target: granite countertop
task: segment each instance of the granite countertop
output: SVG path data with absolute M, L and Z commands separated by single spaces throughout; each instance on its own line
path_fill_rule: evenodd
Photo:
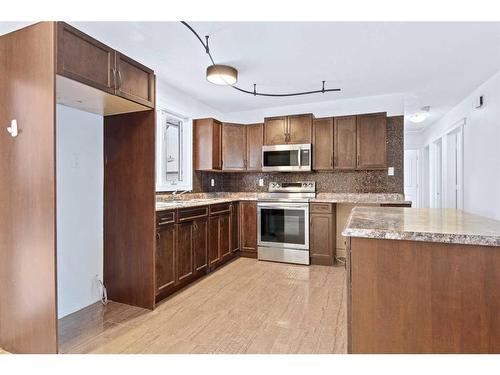
M 500 246 L 500 221 L 487 218 L 459 210 L 449 209 L 405 208 L 379 207 L 356 207 L 352 211 L 342 235 L 347 236 L 380 239 L 404 240 L 490 246 Z
M 311 199 L 311 202 L 339 203 L 380 204 L 411 204 L 411 201 L 405 201 L 403 194 L 393 193 L 318 193 L 315 199 Z
M 219 193 L 189 193 L 178 196 L 174 201 L 171 194 L 163 194 L 157 195 L 156 211 L 207 205 L 237 201 L 256 201 L 265 193 L 249 192 L 223 192 Z M 341 203 L 364 204 L 410 203 L 409 201 L 404 201 L 403 194 L 385 194 L 363 193 L 319 193 L 316 197 L 309 201 L 314 202 Z

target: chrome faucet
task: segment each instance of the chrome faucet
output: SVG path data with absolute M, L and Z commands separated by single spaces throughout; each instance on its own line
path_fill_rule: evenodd
M 172 198 L 175 199 L 175 198 L 180 196 L 190 191 L 191 190 L 186 190 L 180 191 L 180 194 L 178 190 L 176 190 L 172 192 Z

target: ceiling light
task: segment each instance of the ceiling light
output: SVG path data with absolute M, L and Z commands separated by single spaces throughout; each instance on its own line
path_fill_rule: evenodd
M 430 110 L 430 106 L 424 106 L 417 112 L 409 116 L 409 120 L 414 123 L 420 123 L 426 120 L 428 116 Z
M 212 65 L 207 68 L 206 76 L 208 81 L 215 84 L 222 85 L 234 85 L 237 81 L 238 73 L 236 69 L 230 66 L 225 65 L 221 65 L 215 64 L 217 65 Z
M 422 112 L 418 112 L 409 116 L 409 120 L 414 123 L 420 123 L 426 120 L 427 116 L 427 114 Z

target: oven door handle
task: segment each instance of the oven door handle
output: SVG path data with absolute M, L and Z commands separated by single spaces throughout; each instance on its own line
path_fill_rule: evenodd
M 308 209 L 310 204 L 306 203 L 302 203 L 280 202 L 267 202 L 265 203 L 258 203 L 257 205 L 258 209 L 263 209 L 261 208 L 268 209 L 266 208 L 273 209 L 281 208 L 286 209 Z

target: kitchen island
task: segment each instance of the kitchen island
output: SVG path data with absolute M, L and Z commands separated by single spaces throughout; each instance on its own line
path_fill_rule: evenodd
M 348 353 L 500 353 L 500 222 L 458 210 L 373 207 L 360 207 L 353 210 L 342 235 L 349 237 L 347 260 L 348 316 Z

